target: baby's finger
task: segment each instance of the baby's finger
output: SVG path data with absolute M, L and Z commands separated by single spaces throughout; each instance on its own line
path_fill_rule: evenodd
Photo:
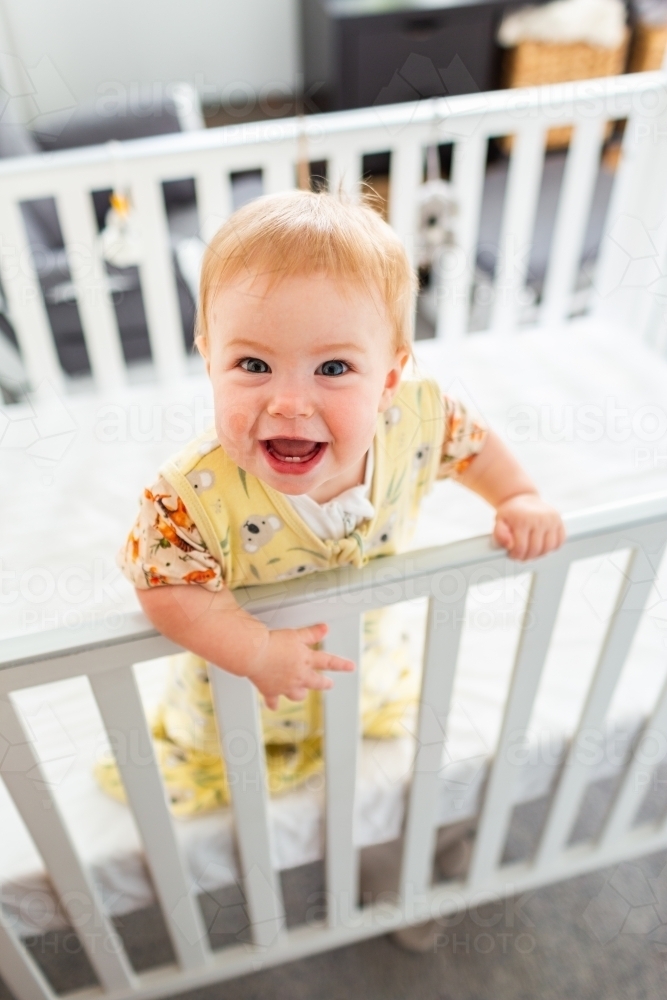
M 328 626 L 324 623 L 319 623 L 312 626 L 304 627 L 294 630 L 299 639 L 307 645 L 311 645 L 321 641 L 328 632 Z
M 310 690 L 327 690 L 333 687 L 334 681 L 317 670 L 313 669 L 304 680 L 304 682 Z
M 513 528 L 514 539 L 514 543 L 508 551 L 511 558 L 521 561 L 525 559 L 530 537 L 530 531 L 526 526 Z
M 535 528 L 531 530 L 525 555 L 526 560 L 537 558 L 549 551 L 546 545 L 546 532 L 540 528 Z
M 505 520 L 499 519 L 495 524 L 493 536 L 496 542 L 502 547 L 510 549 L 514 541 L 514 537 L 511 529 Z
M 296 702 L 300 702 L 306 699 L 308 692 L 308 688 L 304 686 L 292 689 L 288 692 L 285 693 L 285 696 L 288 700 Z
M 546 533 L 543 544 L 543 552 L 546 553 L 556 550 L 560 545 L 559 528 L 553 528 Z
M 276 711 L 278 708 L 278 704 L 279 700 L 278 696 L 265 696 L 264 699 L 266 706 L 269 710 Z
M 355 669 L 355 665 L 353 661 L 331 654 L 320 651 L 314 653 L 311 663 L 313 669 L 319 671 L 343 671 L 348 672 Z

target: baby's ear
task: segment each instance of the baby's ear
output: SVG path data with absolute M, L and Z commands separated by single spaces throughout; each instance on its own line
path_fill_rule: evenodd
M 384 387 L 379 406 L 379 412 L 383 412 L 388 409 L 399 387 L 403 370 L 410 356 L 410 352 L 404 348 L 397 351 L 394 357 L 391 367 L 387 373 Z

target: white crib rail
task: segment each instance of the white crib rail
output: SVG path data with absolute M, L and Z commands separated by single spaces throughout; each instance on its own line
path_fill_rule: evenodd
M 162 189 L 163 181 L 194 177 L 201 234 L 207 240 L 231 210 L 231 173 L 260 169 L 267 193 L 288 189 L 296 185 L 296 164 L 305 136 L 310 159 L 326 161 L 330 186 L 344 188 L 356 197 L 364 153 L 390 152 L 390 219 L 411 254 L 416 216 L 415 199 L 423 174 L 424 149 L 435 142 L 453 144 L 452 184 L 459 209 L 455 222 L 455 246 L 448 250 L 440 294 L 438 335 L 454 339 L 467 331 L 488 138 L 514 134 L 496 274 L 492 327 L 502 332 L 513 328 L 524 289 L 544 156 L 544 135 L 547 128 L 572 122 L 576 130 L 568 155 L 548 264 L 542 318 L 550 324 L 567 318 L 593 196 L 605 123 L 627 118 L 623 156 L 616 177 L 594 283 L 596 314 L 655 341 L 662 321 L 652 289 L 665 262 L 667 226 L 657 231 L 667 209 L 667 74 L 651 73 L 514 91 L 505 91 L 277 121 L 180 134 L 0 162 L 0 273 L 28 373 L 34 386 L 46 378 L 56 386 L 64 382 L 19 208 L 21 202 L 53 196 L 56 200 L 93 374 L 98 386 L 115 385 L 127 375 L 91 206 L 91 192 L 120 186 L 129 190 L 144 248 L 141 285 L 154 367 L 162 380 L 182 373 L 186 361 Z
M 284 937 L 284 909 L 281 890 L 271 857 L 265 761 L 261 750 L 263 743 L 257 700 L 251 686 L 242 679 L 210 667 L 210 673 L 215 709 L 223 745 L 235 815 L 237 845 L 240 857 L 248 911 L 252 926 L 253 940 L 257 946 L 268 947 L 277 943 Z M 235 735 L 241 735 L 247 748 L 238 761 L 231 751 L 231 739 Z
M 147 763 L 144 767 L 135 766 L 128 758 L 118 757 L 117 762 L 124 786 L 143 844 L 152 879 L 175 953 L 183 969 L 199 968 L 205 964 L 209 955 L 204 927 L 200 912 L 189 893 L 189 882 L 184 861 L 180 855 L 154 756 L 151 736 L 142 706 L 134 675 L 129 665 L 89 676 L 91 686 L 107 732 L 126 737 L 123 745 L 135 747 L 138 758 Z
M 642 798 L 637 776 L 652 769 L 632 753 L 599 836 L 571 846 L 567 844 L 587 782 L 587 772 L 575 754 L 578 733 L 602 723 L 667 541 L 667 493 L 574 515 L 568 519 L 569 538 L 562 550 L 534 563 L 515 564 L 484 537 L 377 561 L 360 571 L 343 569 L 244 593 L 247 608 L 273 627 L 297 627 L 325 619 L 330 625 L 328 647 L 359 662 L 361 613 L 423 594 L 430 602 L 415 760 L 406 817 L 399 891 L 395 902 L 360 906 L 353 822 L 359 730 L 359 673 L 336 677 L 334 689 L 325 696 L 326 841 L 327 919 L 287 930 L 279 878 L 273 863 L 264 759 L 256 696 L 250 682 L 211 668 L 215 709 L 231 788 L 244 891 L 254 943 L 211 951 L 187 871 L 176 847 L 173 827 L 130 665 L 176 649 L 138 614 L 128 616 L 120 628 L 91 627 L 74 636 L 68 629 L 5 641 L 0 647 L 0 746 L 9 747 L 0 760 L 0 773 L 25 820 L 66 909 L 74 889 L 78 903 L 70 912 L 101 985 L 76 994 L 79 999 L 103 995 L 112 1000 L 163 996 L 340 945 L 457 910 L 469 903 L 517 893 L 667 846 L 667 819 L 632 826 Z M 35 761 L 11 702 L 11 692 L 38 684 L 87 674 L 109 733 L 139 732 L 142 753 L 118 763 L 179 964 L 135 974 L 96 895 L 51 794 L 35 783 Z M 498 743 L 480 806 L 480 820 L 469 874 L 461 880 L 431 884 L 436 822 L 435 802 L 466 598 L 470 582 L 486 572 L 510 576 L 530 572 L 532 580 Z M 511 815 L 516 768 L 509 763 L 510 739 L 527 727 L 548 652 L 567 573 L 572 562 L 621 549 L 632 552 L 565 766 L 559 776 L 538 849 L 527 861 L 505 863 L 501 861 Z M 55 994 L 24 949 L 6 915 L 0 910 L 0 971 L 19 1000 L 55 1000 Z M 667 683 L 645 727 L 667 735 Z M 244 751 L 231 745 L 241 734 Z

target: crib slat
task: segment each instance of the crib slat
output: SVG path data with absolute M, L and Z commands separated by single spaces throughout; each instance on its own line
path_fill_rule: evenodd
M 616 794 L 599 839 L 599 846 L 603 848 L 610 845 L 628 830 L 647 792 L 647 786 L 639 780 L 641 774 L 653 773 L 657 764 L 649 767 L 639 759 L 635 751 L 623 777 L 622 783 Z M 643 729 L 642 734 L 657 733 L 667 737 L 667 680 L 661 692 L 653 712 Z M 637 744 L 641 745 L 641 734 Z
M 599 166 L 600 150 L 604 138 L 605 120 L 598 118 L 580 122 L 576 127 L 567 157 L 544 289 L 541 316 L 545 325 L 554 326 L 567 317 L 581 259 L 587 224 Z
M 0 970 L 3 979 L 17 1000 L 54 1000 L 55 995 L 38 967 L 29 956 L 7 921 L 0 907 Z
M 264 165 L 262 170 L 264 193 L 269 194 L 279 193 L 295 189 L 296 184 L 295 165 L 285 151 L 275 147 L 270 158 Z
M 359 881 L 358 852 L 354 844 L 354 810 L 357 764 L 360 737 L 359 714 L 360 667 L 361 659 L 361 617 L 357 613 L 330 624 L 325 643 L 327 651 L 355 662 L 358 667 L 351 673 L 330 673 L 335 685 L 324 696 L 326 791 L 325 869 L 328 906 L 328 922 L 330 926 L 343 926 L 358 906 Z
M 2 245 L 0 256 L 0 272 L 3 288 L 7 299 L 21 354 L 32 388 L 36 389 L 45 379 L 55 390 L 63 390 L 64 378 L 36 272 L 34 267 L 19 205 L 5 198 L 0 198 L 0 238 Z
M 435 838 L 436 808 L 445 736 L 465 609 L 466 592 L 454 603 L 445 603 L 432 597 L 429 603 L 417 735 L 417 748 L 407 810 L 399 889 L 400 896 L 404 899 L 425 891 L 431 883 Z
M 362 175 L 362 157 L 357 147 L 350 144 L 341 137 L 341 141 L 337 145 L 336 153 L 328 159 L 327 177 L 329 191 L 334 194 L 344 193 L 351 201 L 357 201 L 359 196 L 359 185 Z
M 457 341 L 467 333 L 470 305 L 470 295 L 475 273 L 477 244 L 487 148 L 487 139 L 485 135 L 476 133 L 470 137 L 457 142 L 454 148 L 452 166 L 452 184 L 456 201 L 456 214 L 453 220 L 456 245 L 446 250 L 447 270 L 443 276 L 438 291 L 438 313 L 436 337 L 445 338 L 448 345 Z
M 543 165 L 545 132 L 543 123 L 533 123 L 520 129 L 515 138 L 510 160 L 499 247 L 499 255 L 494 286 L 495 294 L 491 326 L 495 332 L 509 332 L 515 327 L 521 295 L 525 286 Z
M 593 314 L 597 320 L 632 329 L 633 333 L 642 338 L 650 334 L 651 313 L 656 297 L 661 295 L 659 274 L 663 268 L 667 237 L 664 226 L 658 224 L 667 210 L 667 189 L 663 181 L 667 168 L 667 149 L 664 138 L 667 128 L 667 116 L 664 101 L 650 109 L 640 100 L 627 120 L 623 141 L 623 150 L 607 212 L 593 283 L 595 295 Z
M 146 859 L 168 931 L 178 960 L 183 969 L 195 969 L 204 965 L 210 955 L 206 932 L 198 905 L 191 893 L 183 859 L 177 843 L 163 785 L 156 762 L 150 733 L 132 667 L 124 667 L 90 675 L 89 680 L 106 729 L 110 736 L 112 747 L 119 746 L 121 751 L 115 756 L 128 801 L 145 848 Z
M 662 302 L 656 298 L 652 308 L 647 326 L 646 344 L 659 355 L 663 356 L 667 355 L 667 311 L 665 311 Z
M 201 237 L 204 242 L 208 242 L 232 212 L 232 204 L 231 181 L 228 173 L 224 172 L 221 164 L 215 161 L 208 164 L 206 168 L 197 172 L 195 179 L 197 204 Z
M 116 316 L 108 287 L 107 275 L 98 250 L 98 235 L 91 194 L 77 186 L 71 185 L 60 191 L 57 201 L 58 212 L 65 244 L 68 251 L 68 264 L 77 295 L 77 302 L 87 350 L 96 384 L 102 389 L 113 388 L 126 382 L 125 366 Z
M 649 558 L 642 548 L 635 549 L 607 631 L 592 683 L 555 792 L 535 856 L 534 864 L 538 866 L 550 862 L 564 847 L 580 807 L 587 783 L 589 771 L 586 761 L 581 759 L 579 747 L 582 735 L 587 731 L 600 732 L 621 671 L 626 659 L 654 579 L 664 547 L 664 524 L 656 528 L 656 548 Z
M 5 785 L 43 860 L 63 906 L 103 987 L 108 991 L 135 986 L 135 977 L 117 933 L 105 914 L 97 893 L 79 858 L 60 811 L 23 724 L 9 697 L 0 699 L 0 731 L 10 748 L 0 763 L 0 769 Z
M 132 196 L 137 213 L 143 244 L 144 257 L 140 266 L 141 283 L 152 356 L 160 379 L 166 381 L 177 377 L 185 371 L 185 351 L 171 251 L 171 242 L 161 186 L 151 175 L 137 177 L 132 184 Z
M 389 222 L 402 241 L 411 264 L 414 264 L 414 241 L 416 221 L 416 199 L 417 191 L 422 179 L 422 146 L 412 138 L 407 138 L 392 149 L 390 161 Z
M 628 211 L 632 204 L 634 190 L 643 172 L 644 163 L 649 151 L 637 139 L 641 116 L 636 114 L 628 117 L 622 143 L 622 154 L 616 171 L 594 271 L 593 288 L 596 292 L 592 311 L 594 316 L 602 320 L 614 319 L 610 312 L 610 298 L 606 290 L 614 290 L 618 284 L 618 246 L 610 237 L 610 233 L 617 220 Z
M 264 745 L 259 713 L 257 691 L 247 678 L 234 676 L 214 666 L 208 667 L 215 710 L 233 803 L 237 843 L 253 939 L 257 946 L 268 947 L 277 944 L 284 938 L 285 917 L 281 886 L 271 858 L 270 823 Z M 238 740 L 242 745 L 241 753 L 237 752 L 234 744 Z
M 510 744 L 516 740 L 517 733 L 525 733 L 528 726 L 560 604 L 569 565 L 564 558 L 552 557 L 551 562 L 538 569 L 534 575 L 524 617 L 496 752 L 492 763 L 483 803 L 469 871 L 469 885 L 481 884 L 494 870 L 500 862 L 514 805 L 513 794 L 517 769 L 510 756 Z

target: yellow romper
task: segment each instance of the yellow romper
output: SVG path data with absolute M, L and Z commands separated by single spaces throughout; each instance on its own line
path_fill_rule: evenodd
M 374 468 L 370 499 L 376 514 L 343 539 L 323 541 L 311 531 L 285 496 L 237 466 L 222 449 L 212 428 L 192 442 L 161 469 L 162 492 L 144 491 L 144 505 L 150 513 L 137 521 L 119 561 L 138 588 L 192 582 L 215 590 L 225 585 L 233 589 L 282 581 L 343 565 L 362 566 L 372 559 L 402 551 L 411 536 L 420 503 L 437 476 L 461 470 L 480 449 L 485 433 L 455 401 L 444 399 L 434 381 L 416 380 L 403 382 L 391 408 L 379 416 L 374 441 Z M 229 790 L 220 753 L 205 661 L 192 653 L 171 657 L 168 689 L 153 726 L 157 754 L 174 815 L 187 816 L 219 807 L 229 802 Z M 387 648 L 382 640 L 381 611 L 364 615 L 364 645 L 362 661 L 362 727 L 365 736 L 390 737 L 403 733 L 402 718 L 418 697 L 415 676 L 408 664 L 406 646 Z M 321 703 L 319 693 L 311 692 L 304 702 L 295 703 L 281 697 L 277 711 L 262 708 L 270 792 L 284 791 L 301 784 L 321 769 Z M 96 774 L 104 790 L 123 801 L 125 794 L 113 761 L 107 757 L 97 764 Z

